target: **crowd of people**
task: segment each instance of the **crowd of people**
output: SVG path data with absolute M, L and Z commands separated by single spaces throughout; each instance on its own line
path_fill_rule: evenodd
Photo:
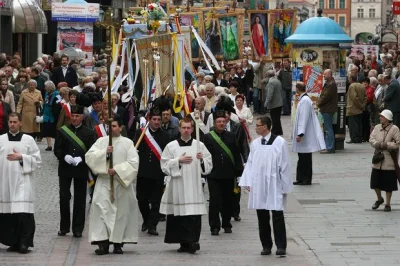
M 312 153 L 319 151 L 323 154 L 335 153 L 334 115 L 338 107 L 337 86 L 330 68 L 324 71 L 324 85 L 317 106 L 324 120 L 322 130 L 304 82 L 298 82 L 295 87 L 299 98 L 297 105 L 292 135 L 293 140 L 292 151 L 298 153 L 296 181 L 292 182 L 289 153 L 281 122 L 281 115 L 292 115 L 292 77 L 290 60 L 284 59 L 281 69 L 277 69 L 263 58 L 258 64 L 244 59 L 238 64 L 229 65 L 220 60 L 221 69 L 210 73 L 203 62 L 199 63 L 196 74 L 185 73 L 187 91 L 191 113 L 175 113 L 172 105 L 174 94 L 170 92 L 154 101 L 150 110 L 139 110 L 134 98 L 125 103 L 120 98 L 129 89 L 122 84 L 111 96 L 110 114 L 107 96 L 108 79 L 103 55 L 98 56 L 94 71 L 88 74 L 78 61 L 69 60 L 68 56 L 56 54 L 52 56 L 42 55 L 32 66 L 23 68 L 18 54 L 10 57 L 0 53 L 0 136 L 2 171 L 6 173 L 11 170 L 28 177 L 19 186 L 5 174 L 0 180 L 2 187 L 11 187 L 13 191 L 0 190 L 0 243 L 10 246 L 8 250 L 26 253 L 32 246 L 35 228 L 31 176 L 41 165 L 40 152 L 35 142 L 46 138 L 47 144 L 45 151 L 53 151 L 59 162 L 60 229 L 57 234 L 61 237 L 72 231 L 74 237 L 81 238 L 85 223 L 86 200 L 89 188 L 92 207 L 89 220 L 89 242 L 99 247 L 94 251 L 98 255 L 107 255 L 112 244 L 114 253 L 121 255 L 124 244 L 138 243 L 138 228 L 150 235 L 158 236 L 157 227 L 160 221 L 166 221 L 165 243 L 180 243 L 179 252 L 196 253 L 200 248 L 201 216 L 207 213 L 203 190 L 207 182 L 209 193 L 208 219 L 211 236 L 219 235 L 221 229 L 227 234 L 232 233 L 232 218 L 240 223 L 240 208 L 241 188 L 249 189 L 249 208 L 257 210 L 262 248 L 261 255 L 269 255 L 273 246 L 269 222 L 271 210 L 277 255 L 284 256 L 286 252 L 286 233 L 283 210 L 286 196 L 294 185 L 312 185 Z M 369 58 L 347 58 L 348 80 L 346 103 L 346 112 L 350 134 L 349 144 L 369 141 L 375 149 L 370 187 L 375 190 L 378 199 L 372 207 L 376 210 L 384 201 L 380 191 L 386 191 L 385 211 L 390 211 L 391 192 L 397 190 L 395 153 L 400 144 L 400 86 L 398 80 L 400 74 L 393 59 L 396 55 L 384 50 L 378 61 L 374 55 Z M 251 140 L 249 127 L 255 120 L 258 138 Z M 74 187 L 72 223 L 70 206 L 72 182 Z M 141 228 L 138 223 L 139 211 L 143 221 Z M 109 146 L 108 135 L 112 135 L 113 145 Z M 3 228 L 14 228 L 4 233 Z

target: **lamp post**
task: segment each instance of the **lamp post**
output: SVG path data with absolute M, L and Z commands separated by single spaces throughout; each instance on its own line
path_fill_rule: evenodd
M 105 51 L 107 55 L 107 77 L 108 87 L 107 92 L 108 110 L 109 116 L 108 120 L 109 134 L 109 146 L 112 146 L 112 134 L 111 129 L 112 129 L 111 125 L 113 120 L 112 117 L 112 113 L 111 90 L 111 83 L 110 70 L 112 58 L 111 37 L 111 32 L 112 28 L 117 28 L 121 25 L 119 23 L 113 22 L 112 17 L 111 10 L 109 7 L 104 13 L 104 18 L 102 15 L 102 20 L 95 23 L 96 27 L 106 28 L 106 46 Z M 112 175 L 110 175 L 110 198 L 111 202 L 114 202 L 114 179 Z M 109 169 L 113 169 L 113 155 L 111 152 L 108 156 L 109 162 Z

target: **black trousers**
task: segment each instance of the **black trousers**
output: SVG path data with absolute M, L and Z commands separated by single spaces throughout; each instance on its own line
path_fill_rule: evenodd
M 363 114 L 359 114 L 359 115 L 348 116 L 348 124 L 350 136 L 350 139 L 354 142 L 362 142 L 363 138 L 362 128 Z
M 272 122 L 272 126 L 271 133 L 277 135 L 283 135 L 283 132 L 281 122 L 281 117 L 282 107 L 278 107 L 276 108 L 270 109 L 270 114 Z M 289 112 L 290 114 L 290 109 Z
M 368 111 L 364 111 L 363 113 L 362 122 L 362 131 L 363 141 L 367 142 L 369 141 L 369 137 L 371 132 L 370 127 L 371 129 L 370 122 L 370 113 Z
M 61 219 L 60 224 L 60 231 L 70 232 L 71 223 L 70 214 L 70 205 L 71 195 L 70 188 L 73 179 L 74 194 L 73 205 L 72 232 L 75 233 L 82 233 L 84 228 L 85 222 L 85 210 L 86 206 L 87 186 L 87 177 L 82 177 L 76 178 L 68 177 L 62 176 L 64 177 L 59 177 L 59 184 L 60 206 L 60 215 Z
M 237 186 L 237 188 L 236 186 L 237 192 L 233 192 L 233 198 L 232 213 L 232 217 L 236 217 L 240 215 L 240 207 L 241 191 L 241 187 Z
M 259 227 L 259 235 L 263 248 L 268 249 L 272 248 L 273 244 L 271 236 L 270 215 L 270 210 L 257 210 L 258 223 Z M 272 211 L 272 220 L 275 243 L 276 247 L 286 249 L 287 246 L 286 231 L 284 216 L 283 211 Z
M 148 225 L 150 229 L 156 229 L 160 218 L 159 207 L 160 209 L 160 204 L 163 193 L 164 181 L 162 180 L 142 178 L 137 178 L 137 198 L 140 211 L 143 219 L 143 223 Z
M 201 215 L 176 216 L 172 215 L 168 215 L 166 223 L 166 230 L 164 242 L 167 243 L 174 243 L 187 244 L 199 242 L 201 231 Z
M 220 230 L 221 227 L 220 212 L 222 217 L 222 228 L 232 228 L 231 221 L 232 211 L 233 197 L 234 179 L 213 179 L 207 178 L 210 196 L 209 209 L 209 220 L 210 230 L 216 229 Z
M 312 153 L 298 153 L 298 159 L 296 177 L 296 181 L 303 182 L 312 182 Z

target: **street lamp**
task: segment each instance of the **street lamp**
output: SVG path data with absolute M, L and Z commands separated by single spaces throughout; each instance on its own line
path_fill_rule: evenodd
M 95 23 L 96 27 L 106 28 L 106 46 L 105 51 L 107 55 L 107 82 L 108 87 L 107 92 L 108 110 L 109 116 L 108 120 L 109 134 L 109 146 L 112 146 L 112 136 L 111 132 L 112 116 L 111 90 L 111 79 L 110 74 L 111 70 L 110 70 L 112 58 L 111 37 L 110 38 L 112 28 L 117 28 L 121 25 L 119 23 L 113 22 L 112 17 L 112 13 L 110 8 L 107 8 L 105 12 L 101 10 L 100 13 L 100 20 Z M 110 175 L 110 198 L 111 202 L 114 202 L 114 179 L 112 175 Z M 108 157 L 109 161 L 109 169 L 113 169 L 113 155 L 111 152 Z

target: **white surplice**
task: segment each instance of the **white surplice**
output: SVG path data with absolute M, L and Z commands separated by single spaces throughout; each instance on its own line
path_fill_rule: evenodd
M 285 199 L 284 194 L 290 193 L 292 189 L 292 180 L 291 167 L 289 153 L 286 141 L 281 137 L 277 136 L 272 145 L 262 145 L 261 142 L 262 137 L 255 139 L 251 144 L 249 157 L 244 169 L 242 176 L 240 179 L 239 186 L 244 187 L 250 187 L 248 207 L 250 209 L 281 210 L 284 210 L 285 204 Z M 271 135 L 271 133 L 264 138 L 268 141 Z
M 302 94 L 296 110 L 296 118 L 295 123 L 293 126 L 293 138 L 292 151 L 300 153 L 310 153 L 326 149 L 326 145 L 324 139 L 321 127 L 316 114 L 314 110 L 312 102 L 310 98 L 304 94 Z M 298 143 L 295 138 L 300 134 L 304 134 L 302 141 Z
M 196 159 L 197 149 L 197 140 L 193 139 L 191 146 L 180 146 L 177 140 L 170 142 L 165 148 L 162 154 L 161 161 L 161 169 L 168 177 L 166 188 L 161 201 L 160 212 L 167 215 L 172 214 L 176 216 L 197 215 L 207 214 L 203 191 L 202 189 L 201 176 L 197 176 L 198 167 L 200 167 L 202 176 L 210 173 L 212 169 L 212 159 L 211 155 L 203 143 L 200 141 L 200 150 L 203 154 L 204 168 L 203 172 L 200 165 L 200 160 Z M 192 156 L 193 160 L 191 164 L 179 164 L 179 157 L 184 153 L 189 156 Z
M 108 175 L 109 163 L 106 157 L 106 150 L 108 145 L 109 137 L 100 137 L 85 155 L 86 162 L 93 172 L 93 173 L 98 174 L 91 207 L 89 229 L 89 242 L 109 240 L 114 243 L 136 243 L 138 239 L 138 206 L 136 197 L 132 183 L 136 180 L 139 162 L 139 157 L 133 143 L 130 139 L 121 136 L 113 138 L 113 168 L 117 173 L 114 177 L 114 195 L 115 199 L 113 204 L 110 199 L 110 176 Z
M 30 136 L 25 134 L 22 136 L 21 141 L 9 141 L 8 135 L 7 133 L 0 136 L 0 213 L 34 213 L 34 197 L 33 172 L 40 168 L 41 160 L 40 151 L 36 144 L 34 139 Z M 13 150 L 22 154 L 22 166 L 19 161 L 11 161 L 7 160 L 7 155 L 13 153 Z

